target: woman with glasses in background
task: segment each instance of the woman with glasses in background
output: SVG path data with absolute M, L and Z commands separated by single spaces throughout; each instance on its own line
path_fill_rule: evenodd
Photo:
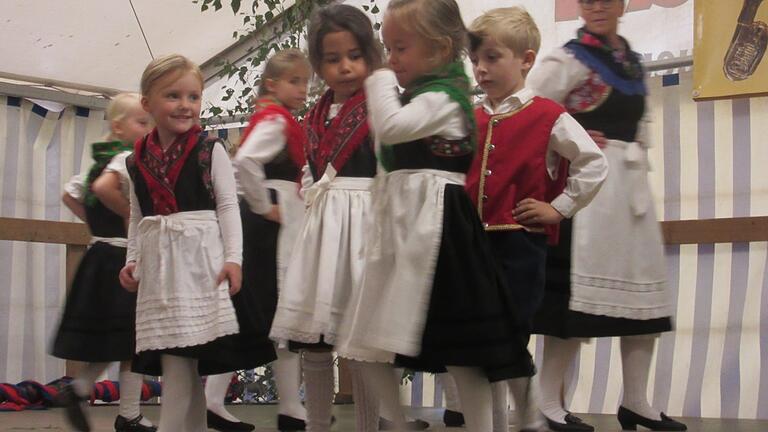
M 593 201 L 572 219 L 562 221 L 559 244 L 548 251 L 546 295 L 535 322 L 535 332 L 544 335 L 543 365 L 541 371 L 541 409 L 552 431 L 594 431 L 593 427 L 567 411 L 561 397 L 565 372 L 574 359 L 583 340 L 595 337 L 620 337 L 623 380 L 623 396 L 617 417 L 624 430 L 636 430 L 637 424 L 656 431 L 686 431 L 685 425 L 670 418 L 650 405 L 647 398 L 647 385 L 655 341 L 661 332 L 671 331 L 674 304 L 667 288 L 662 240 L 648 181 L 646 90 L 640 57 L 618 33 L 618 25 L 625 8 L 625 0 L 578 0 L 584 25 L 575 38 L 542 59 L 529 76 L 528 85 L 536 94 L 556 100 L 588 131 L 605 153 L 609 163 L 608 176 Z

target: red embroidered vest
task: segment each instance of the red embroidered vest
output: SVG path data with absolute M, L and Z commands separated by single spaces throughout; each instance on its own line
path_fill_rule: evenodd
M 549 226 L 534 225 L 522 226 L 514 219 L 513 212 L 518 202 L 528 197 L 549 203 L 563 191 L 567 176 L 567 161 L 563 160 L 558 170 L 557 178 L 553 180 L 548 173 L 546 159 L 548 145 L 553 126 L 564 110 L 560 105 L 548 99 L 535 97 L 520 108 L 504 114 L 490 115 L 481 107 L 475 110 L 480 145 L 475 159 L 467 175 L 466 190 L 477 207 L 479 215 L 486 230 L 524 230 L 549 234 L 551 243 L 556 243 L 559 225 Z

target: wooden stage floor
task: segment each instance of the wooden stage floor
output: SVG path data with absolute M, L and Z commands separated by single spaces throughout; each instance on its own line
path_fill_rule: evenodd
M 62 409 L 52 409 L 43 411 L 0 412 L 0 431 L 48 431 L 69 431 L 64 420 Z M 704 419 L 685 419 L 690 432 L 768 432 L 768 421 Z M 229 406 L 230 411 L 242 420 L 255 424 L 257 432 L 275 431 L 276 406 L 272 405 Z M 94 432 L 113 432 L 112 424 L 117 413 L 117 406 L 90 407 L 89 412 Z M 335 432 L 354 432 L 353 406 L 349 405 L 336 405 L 333 410 L 339 422 L 331 429 Z M 424 408 L 411 410 L 411 414 L 429 421 L 432 425 L 429 431 L 459 431 L 464 430 L 459 428 L 445 428 L 441 421 L 442 409 Z M 621 429 L 614 416 L 602 415 L 579 415 L 595 426 L 598 432 L 619 432 Z M 159 416 L 159 406 L 143 406 L 143 413 L 155 422 Z M 514 426 L 510 426 L 510 431 L 515 431 Z

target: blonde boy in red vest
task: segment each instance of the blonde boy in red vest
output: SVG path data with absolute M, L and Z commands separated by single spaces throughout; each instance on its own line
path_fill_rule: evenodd
M 466 188 L 474 201 L 506 279 L 511 300 L 518 309 L 520 336 L 527 341 L 530 337 L 534 315 L 542 300 L 544 289 L 547 243 L 557 243 L 559 221 L 572 217 L 577 210 L 588 204 L 600 188 L 608 169 L 605 157 L 587 132 L 556 102 L 535 96 L 525 86 L 525 79 L 535 60 L 540 44 L 540 33 L 533 19 L 522 7 L 492 9 L 476 19 L 470 27 L 470 54 L 474 75 L 485 96 L 476 110 L 479 146 L 476 158 L 467 176 Z M 518 416 L 517 426 L 520 431 L 535 431 L 543 428 L 543 418 L 537 414 L 531 397 L 530 376 L 507 381 L 513 396 Z M 494 411 L 494 429 L 506 430 L 506 402 Z M 506 401 L 506 389 L 502 390 L 499 400 Z

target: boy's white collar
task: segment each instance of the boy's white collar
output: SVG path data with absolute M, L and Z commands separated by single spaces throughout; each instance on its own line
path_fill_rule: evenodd
M 508 112 L 520 106 L 525 104 L 533 98 L 534 96 L 533 92 L 528 88 L 524 88 L 509 96 L 494 108 L 493 108 L 489 99 L 486 95 L 482 102 L 483 109 L 489 114 L 500 114 Z

